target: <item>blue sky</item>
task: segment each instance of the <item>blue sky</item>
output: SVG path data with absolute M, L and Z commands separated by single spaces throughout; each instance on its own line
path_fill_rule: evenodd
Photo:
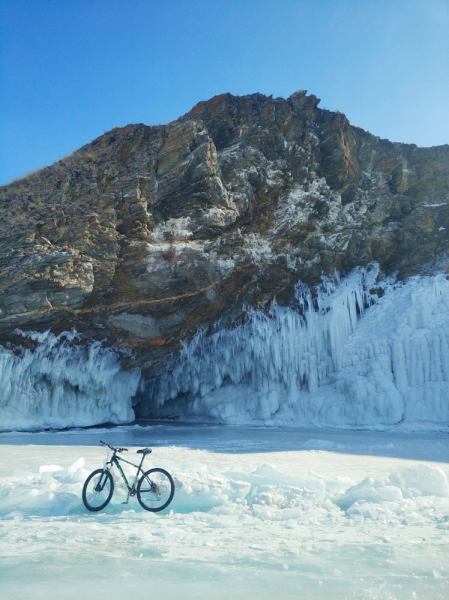
M 220 93 L 247 94 L 258 92 L 285 97 L 302 88 L 322 98 L 321 107 L 344 112 L 352 123 L 388 139 L 426 146 L 448 143 L 449 74 L 449 0 L 0 0 L 1 85 L 0 98 L 1 131 L 0 184 L 56 161 L 112 128 L 132 123 L 160 124 L 172 121 L 199 102 Z

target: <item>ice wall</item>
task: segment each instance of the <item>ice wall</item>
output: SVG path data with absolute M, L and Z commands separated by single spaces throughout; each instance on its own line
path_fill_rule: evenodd
M 63 428 L 73 426 L 87 426 L 105 422 L 122 423 L 134 420 L 134 412 L 131 406 L 131 398 L 136 392 L 140 377 L 140 370 L 128 372 L 121 370 L 118 355 L 113 351 L 102 347 L 100 343 L 84 346 L 72 344 L 76 335 L 72 333 L 64 333 L 57 337 L 48 332 L 43 334 L 26 334 L 39 343 L 34 351 L 27 350 L 19 357 L 7 349 L 2 348 L 0 357 L 1 373 L 0 377 L 1 403 L 1 430 L 19 430 L 49 428 Z
M 443 275 L 412 279 L 402 285 L 386 281 L 380 286 L 384 295 L 380 298 L 370 293 L 378 272 L 375 267 L 367 272 L 358 268 L 342 281 L 324 281 L 314 302 L 307 287 L 298 286 L 298 310 L 275 306 L 269 316 L 252 309 L 248 310 L 248 322 L 231 330 L 225 329 L 208 336 L 203 331 L 184 347 L 180 355 L 172 358 L 162 376 L 146 384 L 146 398 L 158 414 L 212 417 L 226 423 L 257 422 L 268 424 L 382 428 L 396 426 L 415 429 L 440 428 L 448 423 L 449 363 L 448 338 L 448 283 Z
M 175 356 L 171 357 L 158 377 L 146 382 L 140 381 L 140 397 L 145 410 L 154 416 L 180 415 L 189 418 L 210 418 L 226 423 L 258 423 L 275 425 L 383 428 L 441 429 L 449 422 L 449 335 L 448 330 L 449 286 L 444 276 L 416 277 L 403 284 L 388 282 L 376 285 L 377 267 L 367 270 L 357 269 L 343 280 L 324 280 L 313 300 L 308 287 L 299 285 L 297 291 L 298 304 L 296 309 L 274 306 L 268 315 L 253 309 L 247 310 L 248 322 L 231 329 L 221 329 L 209 336 L 203 330 Z M 39 343 L 34 351 L 26 350 L 19 357 L 6 348 L 1 351 L 1 426 L 2 430 L 52 428 L 92 425 L 105 422 L 124 423 L 135 419 L 131 401 L 139 388 L 140 371 L 121 371 L 118 353 L 97 343 L 84 347 L 73 343 L 76 335 L 67 333 L 56 337 L 48 332 L 43 334 L 27 334 Z M 383 292 L 381 299 L 372 292 L 375 287 Z

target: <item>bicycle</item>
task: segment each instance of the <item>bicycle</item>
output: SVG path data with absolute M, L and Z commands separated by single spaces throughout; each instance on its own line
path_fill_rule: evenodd
M 130 496 L 136 496 L 142 508 L 151 512 L 159 512 L 166 508 L 172 501 L 175 489 L 173 479 L 168 472 L 160 468 L 153 468 L 144 473 L 142 466 L 145 457 L 153 451 L 149 448 L 136 450 L 143 455 L 139 466 L 124 459 L 116 454 L 129 450 L 125 448 L 115 448 L 103 441 L 99 441 L 101 445 L 110 449 L 113 453 L 109 461 L 107 460 L 103 469 L 98 469 L 90 474 L 84 485 L 82 495 L 83 503 L 89 511 L 96 512 L 105 508 L 112 498 L 114 487 L 114 481 L 110 471 L 113 465 L 116 465 L 123 479 L 128 490 L 127 500 L 121 504 L 128 504 Z M 133 484 L 130 485 L 118 461 L 122 461 L 137 468 L 137 472 Z M 137 483 L 138 477 L 142 470 L 142 476 Z

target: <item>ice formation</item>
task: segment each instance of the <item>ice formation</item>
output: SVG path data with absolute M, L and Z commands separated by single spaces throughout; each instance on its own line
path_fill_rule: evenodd
M 172 358 L 163 375 L 147 384 L 146 393 L 160 414 L 209 416 L 226 423 L 261 422 L 268 424 L 382 428 L 398 425 L 407 428 L 441 428 L 448 424 L 449 339 L 448 324 L 448 283 L 443 275 L 413 278 L 403 285 L 384 281 L 382 299 L 370 294 L 378 272 L 375 266 L 370 270 L 356 269 L 342 281 L 324 280 L 313 302 L 309 288 L 298 286 L 298 310 L 274 306 L 269 316 L 252 309 L 248 310 L 249 322 L 232 329 L 223 329 L 208 336 L 204 330 L 184 347 L 179 356 Z
M 249 515 L 272 521 L 300 520 L 319 506 L 323 517 L 327 518 L 327 512 L 339 519 L 355 514 L 363 514 L 365 518 L 378 519 L 379 515 L 387 512 L 392 519 L 403 518 L 405 503 L 419 511 L 422 507 L 422 497 L 449 498 L 448 478 L 440 467 L 422 463 L 399 469 L 385 476 L 368 476 L 356 485 L 349 477 L 324 477 L 314 472 L 294 473 L 284 472 L 269 462 L 254 468 L 240 466 L 233 470 L 222 469 L 209 471 L 207 465 L 193 461 L 186 461 L 179 466 L 169 465 L 174 478 L 176 491 L 173 501 L 164 514 L 172 510 L 177 513 L 207 512 L 218 515 L 235 513 L 235 516 Z M 3 496 L 0 517 L 59 516 L 86 513 L 81 497 L 82 486 L 91 471 L 84 469 L 85 459 L 80 458 L 66 470 L 58 465 L 44 465 L 39 467 L 39 473 L 15 471 L 12 477 L 2 478 Z M 122 507 L 127 491 L 115 466 L 112 471 L 115 489 L 111 503 L 103 512 L 116 514 L 128 511 L 144 512 L 137 502 Z M 131 481 L 136 469 L 121 465 Z M 148 462 L 147 469 L 162 465 Z M 443 510 L 448 506 L 441 502 Z
M 86 347 L 70 343 L 77 335 L 67 332 L 57 337 L 47 332 L 43 334 L 26 334 L 39 343 L 34 351 L 26 349 L 21 356 L 16 356 L 10 349 L 1 349 L 1 430 L 52 428 L 62 428 L 74 426 L 87 426 L 104 422 L 121 423 L 135 420 L 130 400 L 136 391 L 140 376 L 140 370 L 128 372 L 121 369 L 118 355 L 113 351 L 102 347 L 99 342 Z
M 406 429 L 442 429 L 449 421 L 449 380 L 448 283 L 442 274 L 431 277 L 416 277 L 403 284 L 387 281 L 375 284 L 379 270 L 374 265 L 370 270 L 356 269 L 346 278 L 324 279 L 314 299 L 306 286 L 297 285 L 297 308 L 273 306 L 268 315 L 251 308 L 247 310 L 247 322 L 232 329 L 223 328 L 210 335 L 201 330 L 176 356 L 169 358 L 160 375 L 149 381 L 139 381 L 140 371 L 127 372 L 120 370 L 119 354 L 96 343 L 90 346 L 70 344 L 74 334 L 33 334 L 38 345 L 34 352 L 26 349 L 20 358 L 7 348 L 1 353 L 2 428 L 11 430 L 94 425 L 103 422 L 125 423 L 135 419 L 131 401 L 139 388 L 139 397 L 157 416 L 172 415 L 201 419 L 210 418 L 226 423 L 258 423 L 277 425 L 381 428 L 399 426 Z M 384 292 L 380 300 L 374 290 Z

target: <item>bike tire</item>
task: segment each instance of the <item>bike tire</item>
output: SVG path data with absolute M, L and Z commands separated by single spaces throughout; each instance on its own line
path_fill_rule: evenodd
M 138 483 L 137 490 L 137 497 L 140 504 L 145 510 L 152 512 L 159 512 L 166 508 L 171 502 L 173 498 L 175 489 L 174 483 L 170 474 L 162 468 L 153 468 L 143 474 Z M 157 502 L 163 502 L 160 506 Z M 163 494 L 163 499 L 160 498 Z
M 112 497 L 114 489 L 114 482 L 111 473 L 104 469 L 98 469 L 91 473 L 84 484 L 82 495 L 82 499 L 85 506 L 90 512 L 97 512 L 105 508 L 110 501 Z M 95 487 L 100 484 L 102 484 L 101 490 L 96 490 Z M 102 476 L 106 477 L 103 484 Z M 99 475 L 98 479 L 94 478 Z

